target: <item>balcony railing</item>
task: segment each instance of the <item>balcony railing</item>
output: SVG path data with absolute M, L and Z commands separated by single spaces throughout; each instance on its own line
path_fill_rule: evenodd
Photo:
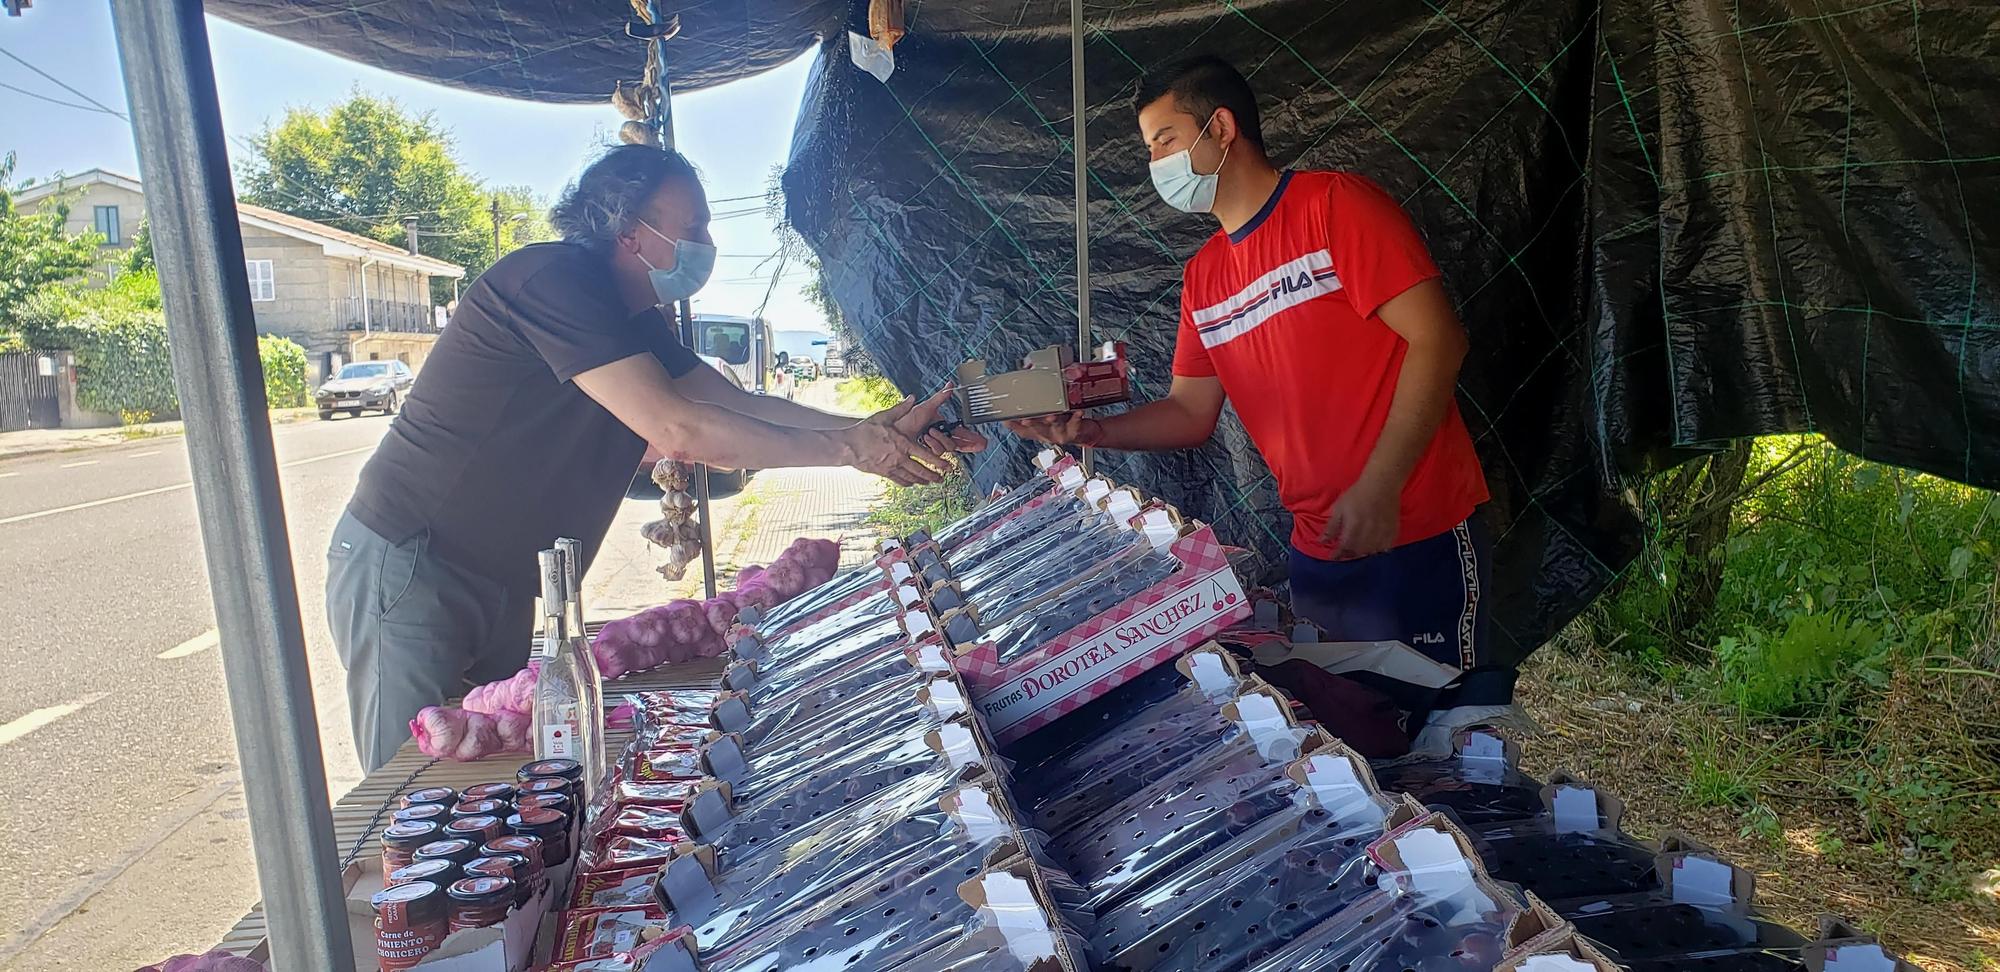
M 379 331 L 413 333 L 437 333 L 433 309 L 425 305 L 373 298 L 364 301 L 360 298 L 347 298 L 339 301 L 338 309 L 339 319 L 344 328 L 351 331 Z

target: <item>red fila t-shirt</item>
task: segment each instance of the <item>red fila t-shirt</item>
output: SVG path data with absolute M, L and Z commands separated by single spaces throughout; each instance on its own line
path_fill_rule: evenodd
M 1181 320 L 1173 371 L 1185 377 L 1216 377 L 1277 479 L 1281 502 L 1296 517 L 1292 543 L 1308 556 L 1329 559 L 1335 551 L 1321 539 L 1333 501 L 1358 478 L 1386 422 L 1407 344 L 1376 315 L 1381 304 L 1440 274 L 1406 214 L 1380 187 L 1352 173 L 1287 172 L 1263 212 L 1235 234 L 1217 233 L 1185 266 Z M 1455 400 L 1402 490 L 1397 546 L 1438 535 L 1462 521 L 1490 494 Z

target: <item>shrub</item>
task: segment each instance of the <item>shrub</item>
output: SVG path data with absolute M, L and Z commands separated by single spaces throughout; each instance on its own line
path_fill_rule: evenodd
M 269 408 L 286 408 L 305 407 L 309 402 L 306 374 L 307 358 L 305 349 L 294 341 L 273 335 L 259 336 L 258 344 Z
M 78 375 L 78 401 L 89 410 L 112 413 L 146 411 L 159 418 L 178 417 L 179 409 L 168 346 L 165 318 L 159 311 L 143 311 L 110 318 L 91 315 L 70 324 L 79 338 L 74 343 Z
M 860 414 L 871 414 L 896 405 L 904 397 L 892 382 L 881 376 L 844 378 L 836 387 L 836 397 L 840 407 L 849 412 Z

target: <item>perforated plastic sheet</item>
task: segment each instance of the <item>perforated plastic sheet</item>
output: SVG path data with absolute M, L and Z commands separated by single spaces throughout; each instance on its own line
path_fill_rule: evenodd
M 1420 3 L 1146 0 L 1086 3 L 1095 338 L 1127 341 L 1141 398 L 1165 391 L 1182 263 L 1212 225 L 1168 210 L 1150 191 L 1128 101 L 1142 72 L 1195 52 L 1233 58 L 1262 93 L 1269 148 L 1281 164 L 1358 170 L 1391 189 L 1426 235 L 1474 339 L 1460 394 L 1494 490 L 1496 631 L 1501 658 L 1524 656 L 1630 563 L 1643 535 L 1625 486 L 1631 476 L 1738 435 L 1815 429 L 1856 452 L 1982 485 L 2000 485 L 2000 258 L 2000 128 L 1991 124 L 1991 79 L 2000 65 L 2000 7 L 1983 0 L 1534 0 L 1426 0 Z M 785 178 L 790 214 L 830 269 L 832 291 L 872 355 L 905 389 L 936 388 L 964 357 L 1010 362 L 1032 348 L 1075 341 L 1068 8 L 1062 0 L 914 3 L 886 86 L 852 65 L 844 31 L 865 25 L 865 3 L 709 0 L 664 6 L 683 26 L 670 48 L 677 91 L 706 86 L 771 68 L 824 39 Z M 463 88 L 542 101 L 593 102 L 641 71 L 642 45 L 623 35 L 627 0 L 476 6 L 435 0 L 210 0 L 219 16 L 377 66 Z M 1265 558 L 1274 581 L 1288 525 L 1265 468 L 1232 417 L 1208 448 L 1163 456 L 1105 456 L 1107 473 L 1157 490 Z M 1026 479 L 1026 449 L 993 449 L 975 463 L 981 486 Z
M 1128 342 L 1140 398 L 1164 394 L 1177 317 L 1179 269 L 1214 223 L 1168 211 L 1150 188 L 1129 102 L 1141 73 L 1192 53 L 1219 53 L 1243 67 L 1260 93 L 1269 148 L 1282 165 L 1359 170 L 1389 188 L 1426 235 L 1474 339 L 1459 395 L 1495 493 L 1497 649 L 1503 658 L 1524 656 L 1629 564 L 1644 538 L 1626 486 L 1633 476 L 1738 435 L 1817 429 L 1857 452 L 1975 483 L 2000 484 L 2000 258 L 2000 131 L 1981 119 L 2000 54 L 2000 8 L 1967 0 L 1714 0 L 1679 5 L 1493 0 L 1384 4 L 1265 0 L 1255 3 L 1087 3 L 1094 337 Z M 824 48 L 785 177 L 791 216 L 824 258 L 833 291 L 874 358 L 904 389 L 936 388 L 966 356 L 1008 363 L 1035 347 L 1075 341 L 1067 4 L 1032 3 L 915 8 L 887 85 L 852 66 L 845 42 Z M 1109 476 L 1148 485 L 1278 566 L 1289 525 L 1265 468 L 1231 416 L 1212 445 L 1189 453 L 1100 457 Z M 997 448 L 975 464 L 981 487 L 1024 477 L 1025 448 Z

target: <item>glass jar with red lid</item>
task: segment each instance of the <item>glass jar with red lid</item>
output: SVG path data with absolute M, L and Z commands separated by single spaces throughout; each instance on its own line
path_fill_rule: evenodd
M 558 791 L 535 793 L 525 793 L 516 797 L 514 804 L 515 810 L 542 809 L 551 809 L 569 813 L 573 802 L 567 793 Z
M 561 794 L 573 800 L 577 798 L 580 792 L 580 785 L 576 782 L 556 777 L 543 777 L 523 781 L 518 788 L 515 800 L 517 806 L 521 799 L 540 794 L 552 793 Z
M 457 819 L 474 816 L 494 816 L 502 818 L 512 813 L 514 808 L 508 801 L 497 799 L 467 799 L 460 802 L 450 809 L 450 819 Z
M 559 778 L 574 783 L 580 783 L 583 775 L 583 767 L 578 761 L 571 759 L 555 758 L 535 761 L 524 765 L 517 771 L 517 781 L 524 782 L 538 778 Z
M 451 807 L 443 804 L 434 804 L 424 803 L 401 808 L 393 812 L 392 819 L 396 822 L 435 821 L 441 824 L 451 819 Z
M 456 791 L 449 787 L 429 787 L 412 791 L 402 796 L 399 806 L 405 808 L 422 804 L 439 804 L 448 807 L 456 803 L 459 797 Z
M 494 782 L 467 787 L 461 794 L 461 801 L 486 800 L 512 800 L 516 793 L 516 785 L 505 782 Z
M 539 808 L 522 811 L 507 818 L 507 827 L 513 834 L 540 838 L 543 844 L 543 860 L 545 868 L 553 868 L 559 866 L 569 858 L 569 816 L 561 811 Z
M 449 909 L 447 897 L 442 887 L 429 881 L 414 881 L 383 889 L 372 896 L 378 964 L 384 972 L 400 972 L 414 967 L 441 944 L 449 931 Z
M 476 876 L 463 879 L 451 885 L 447 892 L 450 903 L 448 922 L 449 932 L 501 924 L 514 902 L 516 891 L 515 882 L 509 877 Z
M 471 841 L 476 845 L 482 845 L 488 841 L 506 835 L 508 831 L 501 817 L 488 815 L 478 815 L 458 818 L 445 825 L 444 832 L 447 838 L 463 838 Z
M 429 881 L 444 888 L 464 876 L 458 863 L 447 859 L 428 859 L 410 864 L 387 875 L 385 881 L 386 887 L 418 881 Z
M 443 833 L 442 824 L 436 821 L 412 821 L 391 824 L 382 833 L 381 868 L 384 876 L 412 863 L 416 849 L 440 838 Z
M 525 879 L 536 889 L 540 888 L 545 876 L 545 851 L 543 843 L 539 837 L 515 834 L 489 841 L 481 850 L 483 856 L 517 855 L 527 860 L 530 869 Z
M 418 848 L 414 855 L 415 860 L 443 859 L 452 861 L 461 866 L 477 857 L 479 845 L 472 840 L 461 838 L 452 838 L 433 841 Z
M 526 905 L 534 890 L 534 875 L 539 872 L 532 868 L 527 857 L 517 853 L 508 853 L 493 855 L 485 855 L 466 865 L 463 870 L 464 877 L 507 877 L 515 883 L 515 907 Z

